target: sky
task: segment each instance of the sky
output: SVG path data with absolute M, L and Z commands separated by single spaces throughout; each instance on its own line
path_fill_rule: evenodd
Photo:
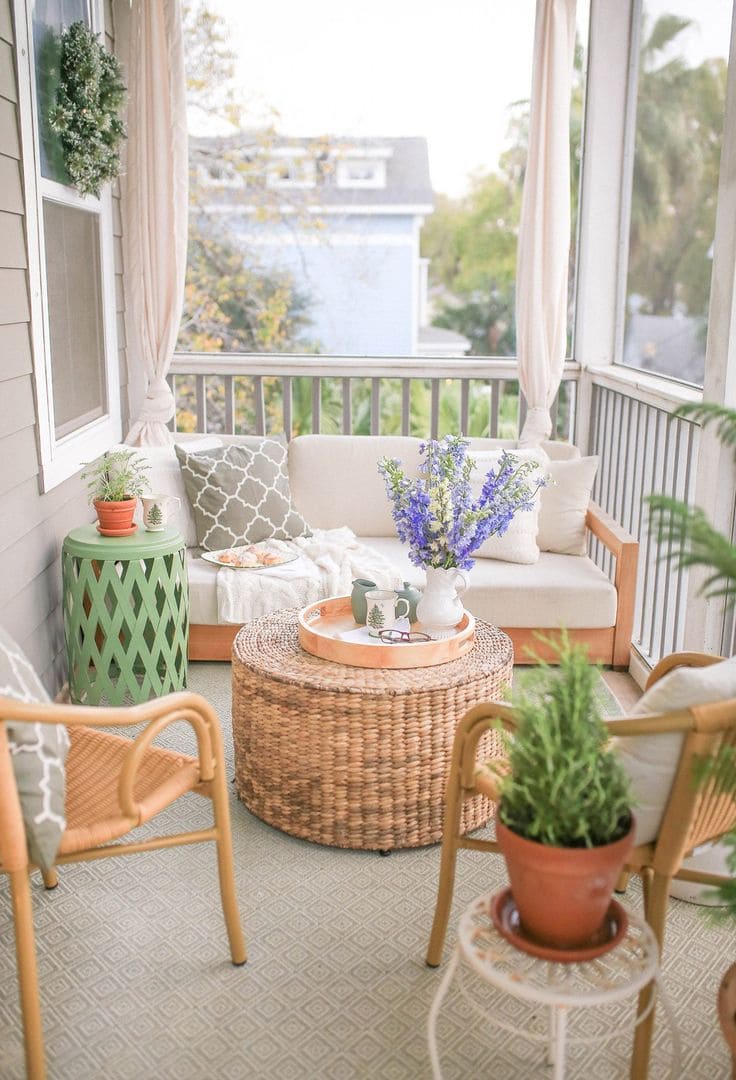
M 237 55 L 237 81 L 256 114 L 278 110 L 277 128 L 286 135 L 424 135 L 428 140 L 433 189 L 455 197 L 464 193 L 470 173 L 494 169 L 506 144 L 510 104 L 530 96 L 535 0 L 370 0 L 213 0 L 208 2 L 228 23 L 231 47 Z M 727 55 L 730 0 L 644 0 L 654 15 L 665 9 L 696 18 L 705 29 L 687 31 L 687 51 L 696 63 L 706 55 Z M 578 23 L 581 40 L 587 40 L 587 2 L 578 2 Z

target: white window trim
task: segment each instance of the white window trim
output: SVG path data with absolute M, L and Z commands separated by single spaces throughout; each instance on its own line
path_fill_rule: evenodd
M 14 0 L 17 42 L 19 101 L 28 255 L 28 267 L 35 390 L 42 490 L 47 492 L 78 472 L 83 462 L 98 456 L 122 438 L 116 320 L 115 275 L 113 241 L 112 195 L 108 183 L 100 199 L 81 195 L 73 189 L 41 177 L 31 25 L 31 0 Z M 53 410 L 52 375 L 49 334 L 42 205 L 43 197 L 96 214 L 99 220 L 102 313 L 107 412 L 62 438 L 56 438 Z M 91 0 L 93 30 L 104 34 L 101 0 Z
M 270 152 L 271 160 L 267 163 L 266 176 L 266 183 L 269 188 L 279 188 L 306 189 L 316 187 L 316 161 L 305 152 L 298 150 L 288 150 L 284 148 L 278 148 Z M 286 178 L 279 176 L 279 170 L 284 164 L 297 175 Z
M 343 189 L 381 189 L 386 187 L 386 160 L 379 158 L 366 158 L 342 158 L 337 161 L 336 176 L 337 187 Z M 368 167 L 372 168 L 372 174 L 365 178 L 357 178 L 349 176 L 350 168 L 357 167 Z

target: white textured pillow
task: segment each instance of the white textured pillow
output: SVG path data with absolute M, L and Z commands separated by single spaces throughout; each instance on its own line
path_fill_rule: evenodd
M 681 751 L 684 737 L 681 733 L 672 732 L 658 735 L 619 737 L 613 741 L 631 782 L 632 793 L 637 803 L 634 810 L 636 818 L 635 844 L 649 843 L 656 838 L 668 799 Z M 630 716 L 637 716 L 666 713 L 694 706 L 736 698 L 736 657 L 704 668 L 678 668 L 667 674 L 645 693 L 631 712 Z
M 476 558 L 489 558 L 519 564 L 530 564 L 538 562 L 540 551 L 537 541 L 538 521 L 541 497 L 541 488 L 535 496 L 533 510 L 517 512 L 504 535 L 490 536 L 474 554 Z M 468 456 L 475 461 L 476 467 L 471 477 L 471 488 L 473 499 L 478 499 L 488 473 L 491 469 L 496 470 L 503 454 L 507 451 L 500 449 L 484 451 L 469 451 Z M 533 461 L 539 468 L 528 478 L 531 484 L 541 481 L 548 471 L 549 459 L 541 448 L 509 451 L 512 456 L 523 462 Z
M 197 536 L 194 515 L 188 499 L 173 441 L 169 446 L 152 446 L 138 447 L 124 446 L 115 448 L 131 450 L 146 461 L 150 468 L 147 474 L 151 493 L 159 493 L 179 497 L 180 505 L 170 518 L 172 526 L 178 527 L 187 547 L 197 547 Z M 184 443 L 185 448 L 191 452 L 218 448 L 222 446 L 222 440 L 215 436 L 203 436 Z M 143 507 L 139 499 L 136 509 L 134 520 L 143 528 Z
M 537 541 L 540 551 L 549 551 L 561 554 L 582 555 L 586 553 L 585 521 L 593 485 L 599 462 L 598 457 L 584 457 L 570 460 L 550 460 L 547 471 L 550 478 L 550 484 L 542 490 Z

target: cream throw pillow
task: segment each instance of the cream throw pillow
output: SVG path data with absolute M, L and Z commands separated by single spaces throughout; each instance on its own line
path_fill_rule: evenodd
M 656 839 L 667 802 L 683 744 L 683 735 L 679 733 L 667 733 L 659 735 L 621 737 L 613 741 L 631 782 L 632 794 L 636 801 L 634 812 L 636 819 L 635 844 L 649 843 Z M 693 706 L 736 698 L 736 657 L 704 668 L 678 668 L 666 675 L 644 694 L 629 715 L 636 716 L 666 713 Z
M 586 535 L 585 522 L 593 485 L 599 462 L 598 457 L 583 457 L 569 460 L 549 460 L 547 471 L 550 478 L 550 484 L 542 490 L 537 541 L 540 551 L 549 551 L 561 554 L 586 555 Z
M 532 564 L 538 562 L 540 551 L 537 541 L 538 521 L 542 488 L 535 495 L 533 510 L 517 512 L 504 535 L 490 536 L 472 556 L 478 558 L 488 558 L 519 564 Z M 499 450 L 469 451 L 468 456 L 475 461 L 476 467 L 471 476 L 471 492 L 474 500 L 479 497 L 488 473 L 491 469 L 496 470 L 505 451 Z M 523 462 L 533 462 L 538 468 L 529 476 L 529 482 L 533 485 L 544 478 L 548 471 L 549 461 L 545 452 L 540 448 L 508 451 L 511 456 Z

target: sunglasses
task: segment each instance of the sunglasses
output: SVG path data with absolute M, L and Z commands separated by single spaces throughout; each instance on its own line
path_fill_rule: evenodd
M 433 640 L 429 635 L 421 632 L 404 631 L 396 629 L 388 629 L 379 631 L 379 637 L 382 642 L 392 644 L 425 642 Z

